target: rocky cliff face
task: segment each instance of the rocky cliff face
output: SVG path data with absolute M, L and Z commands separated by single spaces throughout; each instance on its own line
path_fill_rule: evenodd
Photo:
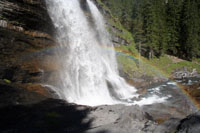
M 49 75 L 53 74 L 57 69 L 54 56 L 54 49 L 56 46 L 56 42 L 54 37 L 54 28 L 45 5 L 44 0 L 0 0 L 0 115 L 1 113 L 0 121 L 2 122 L 0 125 L 0 130 L 4 132 L 54 132 L 79 132 L 87 130 L 87 132 L 126 132 L 157 132 L 155 133 L 164 132 L 199 132 L 199 112 L 180 121 L 180 119 L 171 119 L 159 125 L 157 125 L 150 115 L 137 106 L 127 107 L 121 105 L 107 106 L 102 106 L 94 108 L 65 103 L 66 101 L 52 99 L 44 100 L 51 96 L 49 92 L 48 88 L 43 87 L 39 84 L 48 80 L 53 81 Z M 115 46 L 130 44 L 130 40 L 119 34 L 125 34 L 123 30 L 118 27 L 114 24 L 108 21 L 108 26 L 111 31 L 115 33 L 112 37 Z M 111 14 L 100 5 L 100 3 L 96 3 L 109 21 Z
M 97 6 L 100 10 L 106 20 L 107 29 L 110 33 L 113 44 L 116 47 L 118 47 L 122 45 L 130 45 L 134 42 L 133 38 L 129 36 L 129 33 L 122 27 L 124 26 L 121 26 L 120 22 L 113 17 L 111 12 L 110 11 L 106 6 L 106 5 L 103 4 L 101 0 L 93 0 L 93 1 Z
M 47 12 L 44 0 L 1 0 L 0 3 L 0 64 L 0 81 L 9 83 L 13 83 L 25 88 L 29 89 L 37 88 L 35 91 L 39 91 L 41 87 L 39 84 L 42 80 L 41 81 L 42 70 L 50 71 L 50 65 L 48 61 L 53 55 L 48 51 L 44 49 L 47 49 L 56 46 L 55 40 L 53 37 L 54 32 L 54 28 L 50 18 Z
M 0 19 L 3 20 L 1 24 L 2 27 L 9 27 L 10 24 L 10 26 L 12 25 L 17 27 L 15 28 L 22 31 L 26 30 L 31 31 L 36 31 L 46 33 L 52 35 L 53 31 L 53 26 L 51 20 L 48 15 L 47 12 L 44 0 L 1 0 L 0 5 L 1 14 L 0 15 Z M 2 25 L 4 22 L 4 26 Z
M 43 91 L 43 87 L 41 87 L 40 83 L 49 80 L 54 83 L 53 79 L 48 79 L 50 74 L 54 73 L 56 66 L 54 60 L 53 52 L 56 45 L 56 42 L 54 37 L 54 32 L 55 30 L 47 11 L 45 1 L 43 0 L 1 0 L 0 3 L 0 61 L 0 81 L 19 85 L 21 87 L 40 92 Z M 125 45 L 129 44 L 128 40 L 124 39 L 118 35 L 123 34 L 123 31 L 109 21 L 112 17 L 110 13 L 104 9 L 102 5 L 96 1 L 95 1 L 98 6 L 107 19 L 107 23 L 109 30 L 113 33 L 117 33 L 112 35 L 112 39 L 115 46 Z M 82 6 L 87 1 L 82 0 Z

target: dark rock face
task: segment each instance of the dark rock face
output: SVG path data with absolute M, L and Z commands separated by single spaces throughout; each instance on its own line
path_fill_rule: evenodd
M 70 104 L 65 101 L 56 99 L 51 99 L 47 97 L 34 92 L 31 92 L 26 89 L 21 88 L 17 88 L 13 85 L 8 84 L 4 83 L 0 83 L 0 116 L 0 132 L 14 132 L 19 133 L 23 132 L 36 133 L 42 132 L 43 133 L 55 133 L 59 132 L 74 133 L 136 133 L 171 133 L 175 132 L 180 133 L 199 133 L 200 129 L 200 113 L 198 112 L 182 120 L 176 118 L 172 118 L 160 124 L 157 124 L 152 116 L 148 113 L 144 111 L 141 107 L 137 106 L 114 105 L 106 106 L 92 107 L 82 106 L 74 104 Z
M 67 103 L 66 101 L 55 99 L 51 99 L 49 98 L 34 92 L 31 92 L 26 89 L 15 87 L 16 86 L 4 83 L 0 83 L 0 115 L 1 113 L 0 122 L 0 132 L 25 132 L 36 133 L 40 132 L 47 133 L 65 132 L 74 133 L 79 133 L 83 132 L 88 133 L 101 133 L 105 132 L 122 133 L 129 133 L 141 131 L 139 132 L 143 133 L 148 132 L 152 132 L 156 125 L 153 121 L 153 118 L 149 114 L 145 112 L 138 106 L 128 106 L 120 105 L 106 106 L 102 106 L 94 108 L 72 104 Z
M 160 124 L 156 123 L 155 117 L 142 108 L 138 106 L 112 105 L 108 106 L 90 107 L 70 104 L 65 101 L 56 99 L 51 99 L 47 96 L 41 95 L 39 93 L 33 92 L 23 88 L 18 87 L 14 84 L 6 83 L 0 81 L 0 115 L 1 113 L 0 122 L 0 132 L 27 132 L 34 133 L 38 132 L 49 133 L 63 132 L 78 133 L 84 132 L 85 133 L 135 133 L 139 132 L 142 133 L 170 133 L 174 132 L 181 133 L 199 133 L 200 113 L 198 112 L 185 118 L 181 120 L 177 118 L 172 118 Z
M 33 133 L 58 133 L 56 132 L 65 133 L 79 133 L 89 128 L 90 126 L 91 121 L 86 122 L 82 122 L 82 121 L 87 115 L 90 109 L 86 107 L 69 104 L 63 101 L 59 100 L 52 99 L 48 99 L 38 103 L 29 105 L 15 105 L 9 106 L 2 108 L 0 108 L 0 115 L 1 113 L 0 122 L 0 131 L 3 132 L 22 133 L 26 132 Z
M 200 107 L 200 83 L 198 78 L 197 81 L 195 83 L 191 83 L 191 82 L 190 78 L 188 83 L 188 80 L 187 82 L 179 83 L 179 86 L 181 86 L 190 98 L 195 102 L 198 107 Z
M 157 133 L 175 133 L 177 130 L 176 129 L 179 124 L 180 120 L 181 119 L 174 118 L 172 118 L 168 120 L 161 124 L 156 127 L 154 132 Z
M 29 30 L 38 31 L 50 34 L 52 35 L 53 31 L 53 26 L 50 17 L 48 16 L 44 0 L 1 0 L 0 5 L 1 14 L 0 15 L 0 20 L 5 20 L 5 23 L 15 25 L 13 26 L 18 26 L 25 30 Z
M 48 97 L 35 92 L 30 91 L 26 89 L 18 87 L 14 84 L 6 83 L 0 81 L 0 132 L 22 133 L 26 132 L 33 133 L 49 133 L 64 132 L 77 133 L 85 130 L 89 128 L 92 120 L 86 121 L 88 122 L 83 122 L 91 108 L 85 106 L 81 106 L 73 104 L 70 104 L 65 101 L 60 100 L 56 99 L 52 99 Z
M 180 124 L 177 129 L 178 130 L 177 133 L 199 133 L 200 131 L 200 111 L 197 112 L 197 113 L 190 115 L 186 118 L 180 121 Z
M 0 107 L 2 107 L 14 105 L 24 105 L 37 103 L 46 99 L 48 98 L 44 96 L 39 94 L 39 93 L 29 91 L 26 89 L 22 89 L 24 88 L 17 87 L 14 85 L 7 84 L 2 82 L 0 82 Z
M 12 83 L 17 83 L 18 86 L 24 88 L 32 88 L 31 85 L 36 86 L 35 84 L 41 83 L 45 78 L 41 76 L 45 75 L 49 75 L 46 73 L 51 73 L 56 68 L 53 65 L 53 51 L 49 48 L 56 47 L 56 42 L 53 37 L 54 33 L 54 27 L 50 18 L 47 12 L 46 6 L 44 0 L 1 0 L 0 3 L 0 61 L 1 59 L 0 66 L 0 80 L 6 80 Z

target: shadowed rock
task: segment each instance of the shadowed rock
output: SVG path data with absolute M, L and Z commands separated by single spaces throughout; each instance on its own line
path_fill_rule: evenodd
M 49 77 L 49 73 L 52 73 L 52 71 L 55 71 L 55 63 L 53 58 L 54 54 L 53 50 L 48 49 L 56 46 L 56 42 L 53 37 L 54 33 L 54 27 L 46 9 L 46 4 L 44 0 L 1 0 L 0 3 L 0 61 L 0 80 L 8 80 L 13 83 L 21 84 L 21 87 L 30 89 L 32 84 L 34 84 L 32 88 L 44 81 L 44 75 Z
M 180 124 L 177 129 L 177 133 L 199 133 L 200 131 L 200 111 L 197 112 L 197 113 L 190 115 L 184 119 L 180 121 Z

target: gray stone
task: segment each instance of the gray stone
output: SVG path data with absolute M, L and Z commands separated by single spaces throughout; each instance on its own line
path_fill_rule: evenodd
M 88 119 L 92 119 L 93 117 L 92 125 L 91 129 L 90 129 L 84 132 L 87 133 L 106 132 L 113 133 L 138 133 L 136 132 L 145 133 L 152 133 L 155 128 L 156 124 L 153 122 L 152 118 L 149 114 L 145 112 L 138 106 L 134 106 L 116 105 L 112 105 L 110 106 L 102 106 L 98 107 L 88 115 Z
M 180 119 L 174 118 L 172 118 L 168 120 L 161 124 L 157 126 L 154 132 L 155 133 L 174 133 L 175 132 L 178 125 L 179 125 Z
M 200 131 L 200 111 L 197 112 L 197 113 L 190 115 L 184 119 L 180 121 L 180 124 L 177 129 L 178 130 L 177 133 L 199 133 Z

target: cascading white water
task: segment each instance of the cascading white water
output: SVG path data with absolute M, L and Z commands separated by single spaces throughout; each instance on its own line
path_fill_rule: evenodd
M 62 62 L 62 66 L 60 72 L 62 83 L 61 87 L 56 89 L 57 93 L 61 98 L 74 103 L 93 106 L 107 104 L 112 104 L 123 103 L 122 101 L 128 100 L 134 97 L 136 89 L 127 84 L 124 79 L 120 77 L 118 73 L 114 49 L 108 33 L 105 28 L 105 23 L 103 17 L 93 2 L 89 0 L 86 1 L 91 14 L 91 18 L 87 18 L 80 4 L 80 0 L 46 0 L 48 11 L 55 26 L 57 30 L 57 39 L 60 44 L 60 48 L 65 54 L 59 57 Z M 93 19 L 93 26 L 90 25 L 89 19 Z M 104 49 L 109 47 L 109 50 Z

